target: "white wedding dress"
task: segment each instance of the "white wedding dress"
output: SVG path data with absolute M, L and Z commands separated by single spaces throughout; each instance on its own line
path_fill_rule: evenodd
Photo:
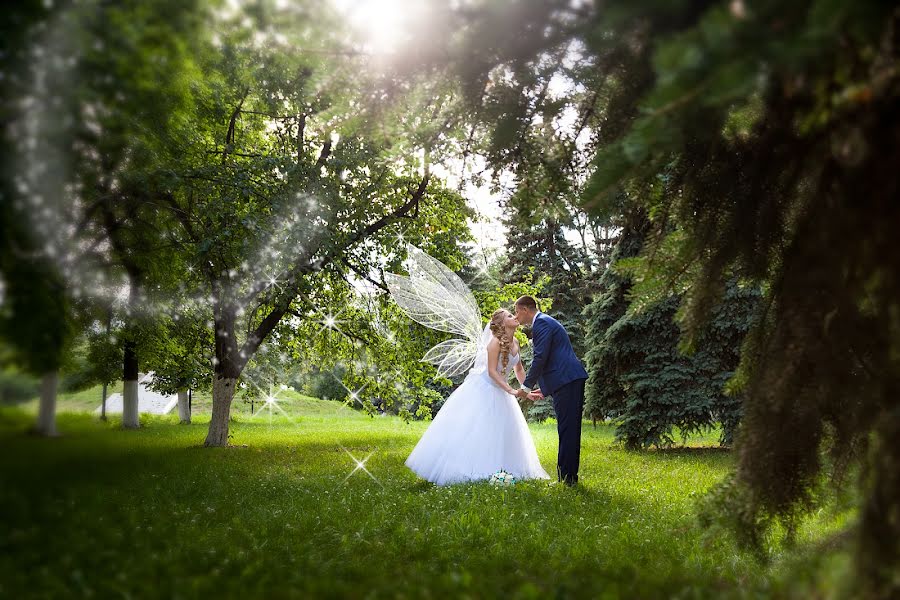
M 522 479 L 550 479 L 539 460 L 528 426 L 515 398 L 497 385 L 489 376 L 486 369 L 473 369 L 459 387 L 451 394 L 406 461 L 406 465 L 421 477 L 439 485 L 488 479 L 497 471 L 504 471 Z M 507 377 L 521 358 L 510 355 L 506 373 Z

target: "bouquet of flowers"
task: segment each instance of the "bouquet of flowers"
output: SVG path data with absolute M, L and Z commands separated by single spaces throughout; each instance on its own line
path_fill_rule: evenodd
M 517 481 L 516 477 L 511 474 L 501 470 L 491 475 L 490 482 L 492 486 L 505 487 L 514 485 Z

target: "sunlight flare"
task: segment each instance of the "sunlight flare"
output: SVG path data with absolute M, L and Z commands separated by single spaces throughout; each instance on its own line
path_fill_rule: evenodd
M 411 3 L 404 0 L 333 0 L 334 4 L 346 18 L 355 31 L 359 33 L 366 48 L 373 54 L 394 54 L 408 38 L 413 14 Z
M 361 460 L 358 459 L 344 447 L 340 446 L 343 451 L 351 458 L 355 466 L 351 472 L 345 477 L 344 482 L 345 483 L 358 471 L 362 470 L 364 472 L 383 488 L 383 484 L 365 467 L 366 463 L 372 456 L 376 450 L 371 451 L 366 457 Z

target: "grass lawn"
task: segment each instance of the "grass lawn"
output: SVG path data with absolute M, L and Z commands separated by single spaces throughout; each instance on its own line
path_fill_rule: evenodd
M 428 424 L 389 417 L 369 418 L 340 405 L 285 393 L 283 405 L 290 417 L 249 416 L 248 407 L 238 404 L 232 428 L 234 448 L 202 449 L 207 423 L 202 413 L 192 425 L 180 426 L 174 416 L 143 418 L 140 431 L 122 431 L 116 418 L 103 424 L 90 414 L 61 413 L 59 419 L 60 438 L 44 439 L 24 434 L 33 417 L 23 409 L 2 409 L 0 418 L 0 597 L 105 597 L 139 598 L 472 597 L 703 598 L 828 597 L 847 571 L 847 556 L 817 551 L 823 540 L 848 517 L 822 512 L 804 527 L 792 552 L 774 552 L 766 565 L 734 547 L 732 539 L 700 530 L 695 517 L 696 499 L 727 474 L 734 460 L 730 453 L 711 447 L 717 436 L 690 442 L 707 446 L 655 452 L 628 452 L 614 445 L 612 427 L 584 425 L 580 488 L 529 481 L 504 490 L 483 483 L 439 488 L 418 480 L 402 463 Z M 557 442 L 553 423 L 530 426 L 542 463 L 554 473 Z M 347 451 L 365 463 L 377 482 L 355 466 Z M 75 406 L 65 397 L 59 406 Z

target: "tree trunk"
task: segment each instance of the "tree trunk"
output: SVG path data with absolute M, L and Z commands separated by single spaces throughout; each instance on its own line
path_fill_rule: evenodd
M 107 420 L 106 410 L 107 404 L 107 399 L 108 383 L 103 383 L 102 395 L 101 414 L 100 418 L 103 422 Z
M 55 370 L 44 374 L 41 382 L 40 391 L 40 399 L 37 423 L 37 432 L 42 435 L 47 436 L 53 436 L 57 435 L 55 419 L 58 381 L 58 374 Z
M 138 359 L 134 342 L 129 341 L 124 344 L 123 378 L 124 382 L 123 397 L 123 427 L 128 428 L 140 428 L 138 396 Z
M 212 414 L 205 446 L 210 447 L 224 447 L 228 445 L 230 409 L 238 379 L 246 363 L 246 357 L 240 357 L 235 333 L 236 307 L 229 303 L 221 303 L 214 309 L 215 339 L 215 363 L 213 387 L 213 401 Z
M 178 412 L 181 425 L 182 424 L 191 424 L 191 414 L 187 390 L 178 390 Z
M 208 435 L 205 441 L 205 447 L 224 447 L 228 445 L 230 407 L 234 396 L 237 378 L 225 377 L 216 372 L 213 385 L 213 406 Z
M 107 421 L 107 401 L 108 383 L 104 381 L 102 392 L 101 414 L 100 419 L 103 421 Z M 110 310 L 107 315 L 106 329 L 105 330 L 107 338 L 110 336 L 111 330 L 112 311 Z

